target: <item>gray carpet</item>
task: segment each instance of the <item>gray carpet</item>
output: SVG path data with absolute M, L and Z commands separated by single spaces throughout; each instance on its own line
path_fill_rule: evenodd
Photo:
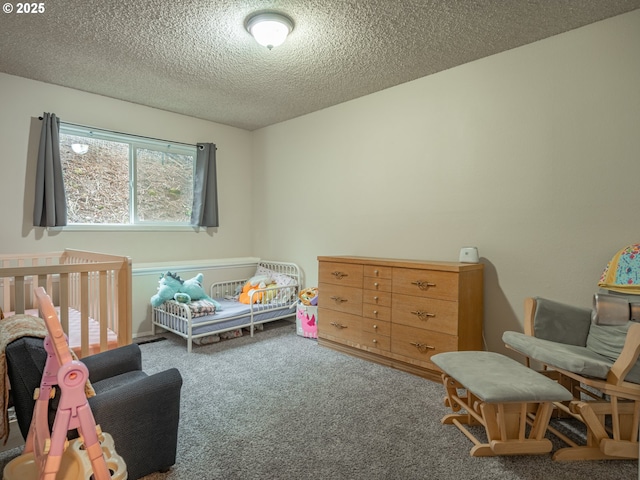
M 177 464 L 168 473 L 148 475 L 144 480 L 290 479 L 401 480 L 420 479 L 512 479 L 613 480 L 638 478 L 638 463 L 634 461 L 552 462 L 551 455 L 473 458 L 468 454 L 473 444 L 452 425 L 441 425 L 440 418 L 450 411 L 443 405 L 444 388 L 440 385 L 412 375 L 319 347 L 315 341 L 297 336 L 293 323 L 282 321 L 270 325 L 252 338 L 247 336 L 205 346 L 195 346 L 192 354 L 187 354 L 185 341 L 167 333 L 167 340 L 141 344 L 145 370 L 152 372 L 175 366 L 182 372 L 184 380 Z M 0 455 L 0 467 L 20 452 L 15 449 Z M 557 449 L 561 444 L 551 437 Z

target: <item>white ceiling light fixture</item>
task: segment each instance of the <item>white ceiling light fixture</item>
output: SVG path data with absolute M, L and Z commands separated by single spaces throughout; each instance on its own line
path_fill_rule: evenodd
M 90 146 L 86 144 L 74 143 L 71 146 L 72 149 L 76 154 L 83 155 L 87 153 Z
M 274 47 L 281 45 L 286 39 L 288 35 L 293 29 L 294 25 L 292 20 L 283 14 L 271 12 L 259 13 L 249 17 L 246 22 L 246 28 L 260 45 L 265 46 L 270 50 Z

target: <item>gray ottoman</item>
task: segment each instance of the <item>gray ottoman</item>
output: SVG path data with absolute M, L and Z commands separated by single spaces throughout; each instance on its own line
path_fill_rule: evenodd
M 568 401 L 572 399 L 571 393 L 556 382 L 512 359 L 498 353 L 479 351 L 461 351 L 436 354 L 430 358 L 443 372 L 442 379 L 447 395 L 444 403 L 455 412 L 466 411 L 447 415 L 442 420 L 442 424 L 454 424 L 475 444 L 471 451 L 471 456 L 515 455 L 520 454 L 541 454 L 551 452 L 552 445 L 549 439 L 544 438 L 553 408 L 553 402 Z M 487 443 L 481 443 L 464 425 L 483 425 L 487 436 Z M 528 417 L 532 419 L 527 429 Z

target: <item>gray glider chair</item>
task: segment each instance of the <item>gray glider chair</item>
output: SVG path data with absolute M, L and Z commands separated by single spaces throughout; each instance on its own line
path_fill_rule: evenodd
M 89 401 L 96 423 L 114 438 L 116 452 L 125 460 L 129 480 L 134 480 L 157 471 L 167 471 L 175 464 L 180 410 L 180 397 L 182 378 L 178 370 L 173 368 L 149 376 L 142 371 L 141 353 L 138 345 L 132 344 L 82 358 L 89 371 L 89 379 L 96 393 Z M 21 434 L 26 439 L 34 410 L 34 390 L 39 387 L 47 355 L 41 338 L 24 337 L 10 343 L 6 349 L 7 371 L 11 386 L 11 396 Z M 49 422 L 52 427 L 60 393 L 57 388 L 56 397 L 50 402 Z
M 635 310 L 623 299 L 611 297 L 607 300 L 623 306 L 607 309 L 605 316 L 597 307 L 599 294 L 594 300 L 595 309 L 582 308 L 539 297 L 525 299 L 524 333 L 510 331 L 504 332 L 503 337 L 506 346 L 524 355 L 527 362 L 534 361 L 542 365 L 545 374 L 555 379 L 573 393 L 574 398 L 568 405 L 556 403 L 559 411 L 581 420 L 587 428 L 586 445 L 579 445 L 562 437 L 570 446 L 554 452 L 554 460 L 592 460 L 637 459 L 639 455 L 638 433 L 640 424 L 640 325 L 632 315 Z M 615 312 L 620 308 L 622 315 Z

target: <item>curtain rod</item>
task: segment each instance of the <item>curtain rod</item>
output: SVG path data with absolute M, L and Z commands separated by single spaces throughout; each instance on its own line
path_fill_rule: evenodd
M 114 131 L 100 128 L 82 125 L 63 121 L 61 122 L 71 126 L 92 129 L 106 131 L 119 135 L 134 136 L 139 138 L 157 141 L 165 143 L 175 144 L 180 145 L 193 147 L 198 145 L 181 142 L 172 141 L 168 140 L 145 136 Z M 38 119 L 43 120 L 43 116 L 39 116 Z

